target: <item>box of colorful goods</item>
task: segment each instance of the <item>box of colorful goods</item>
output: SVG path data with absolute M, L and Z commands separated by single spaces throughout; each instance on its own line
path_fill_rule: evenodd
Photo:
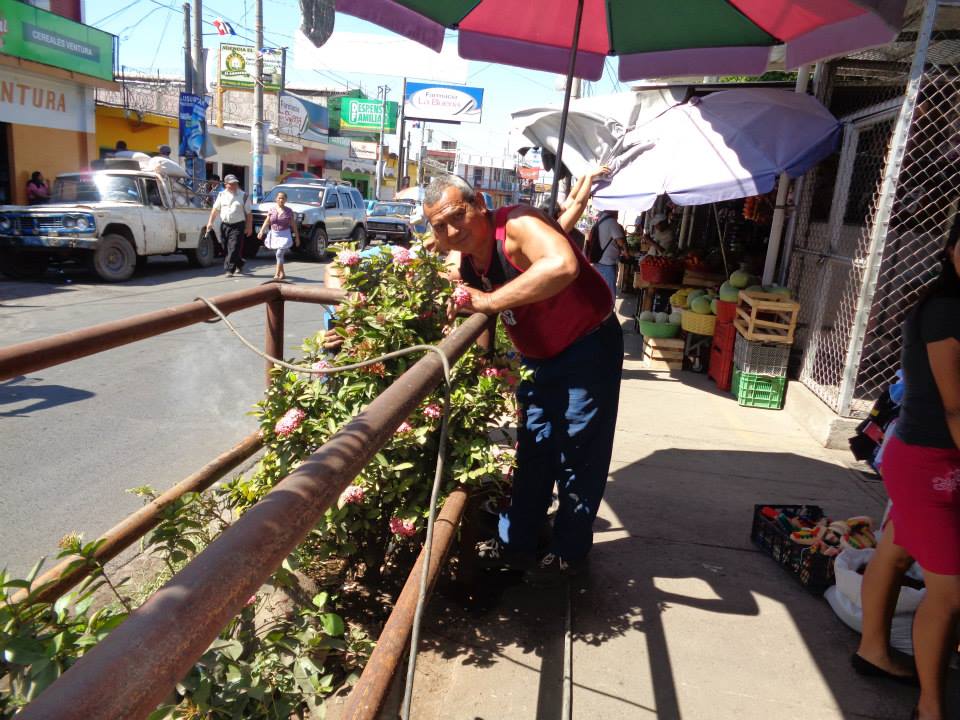
M 834 559 L 843 548 L 866 548 L 875 546 L 871 519 L 866 517 L 854 517 L 846 520 L 832 521 L 824 516 L 822 508 L 814 505 L 755 505 L 751 535 L 751 541 L 796 576 L 809 591 L 819 595 L 834 583 Z

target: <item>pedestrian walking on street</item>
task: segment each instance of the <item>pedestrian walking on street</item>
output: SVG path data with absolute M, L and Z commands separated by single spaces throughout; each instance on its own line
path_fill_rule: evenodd
M 922 692 L 914 716 L 920 720 L 945 720 L 945 682 L 949 654 L 956 648 L 960 614 L 960 398 L 960 224 L 955 224 L 944 252 L 942 273 L 927 293 L 909 313 L 903 325 L 901 365 L 906 388 L 895 431 L 883 449 L 882 476 L 893 507 L 883 537 L 898 548 L 880 547 L 865 573 L 862 592 L 867 648 L 863 643 L 853 659 L 855 669 L 868 674 L 904 677 L 904 669 L 894 665 L 881 649 L 871 648 L 869 639 L 884 635 L 883 623 L 889 624 L 900 590 L 890 579 L 912 556 L 923 570 L 926 592 L 914 618 L 913 635 L 916 669 Z
M 300 243 L 299 231 L 292 209 L 287 206 L 287 196 L 285 192 L 278 192 L 276 199 L 276 206 L 269 210 L 263 224 L 258 233 L 258 238 L 263 241 L 266 247 L 275 250 L 276 256 L 276 268 L 274 279 L 281 280 L 286 279 L 284 268 L 284 256 L 287 250 L 293 245 L 299 247 Z
M 464 179 L 452 175 L 435 179 L 425 193 L 424 208 L 441 251 L 461 254 L 460 274 L 467 294 L 459 299 L 462 308 L 492 315 L 499 314 L 533 379 L 521 382 L 516 391 L 522 419 L 519 424 L 517 461 L 510 508 L 500 516 L 497 536 L 477 547 L 484 564 L 530 569 L 533 579 L 569 574 L 582 568 L 593 541 L 592 527 L 605 489 L 616 423 L 623 358 L 623 337 L 606 284 L 556 223 L 534 208 L 510 205 L 491 213 L 480 196 Z M 537 560 L 537 540 L 556 486 L 560 501 L 550 546 Z
M 221 232 L 226 248 L 226 255 L 224 263 L 225 276 L 232 277 L 243 270 L 244 265 L 243 254 L 244 238 L 253 233 L 253 224 L 250 200 L 244 191 L 239 189 L 239 182 L 236 176 L 229 174 L 224 178 L 225 189 L 219 193 L 212 207 L 205 231 L 213 226 L 214 218 L 219 214 L 221 221 Z

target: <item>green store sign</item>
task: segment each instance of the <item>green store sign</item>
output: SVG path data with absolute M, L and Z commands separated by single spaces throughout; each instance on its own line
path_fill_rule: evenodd
M 114 77 L 114 58 L 115 36 L 105 32 L 15 0 L 0 0 L 0 53 L 112 81 Z
M 385 102 L 387 119 L 383 120 L 384 103 L 379 100 L 344 97 L 340 99 L 340 110 L 339 129 L 341 133 L 379 134 L 382 121 L 385 134 L 395 134 L 397 126 L 398 103 L 391 101 Z

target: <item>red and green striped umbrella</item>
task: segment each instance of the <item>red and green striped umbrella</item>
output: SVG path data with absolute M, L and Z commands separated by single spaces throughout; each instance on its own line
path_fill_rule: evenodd
M 336 9 L 380 25 L 439 51 L 447 28 L 458 30 L 460 56 L 472 60 L 495 62 L 550 72 L 567 73 L 578 14 L 578 5 L 582 5 L 575 76 L 597 81 L 602 75 L 606 56 L 618 55 L 620 80 L 690 75 L 759 74 L 766 70 L 771 46 L 786 45 L 785 61 L 788 68 L 892 41 L 900 25 L 907 0 L 336 0 Z

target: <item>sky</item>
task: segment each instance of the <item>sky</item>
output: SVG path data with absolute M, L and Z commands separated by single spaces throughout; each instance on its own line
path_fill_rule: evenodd
M 562 103 L 562 91 L 557 89 L 560 78 L 556 75 L 495 64 L 470 61 L 466 85 L 483 87 L 485 91 L 482 122 L 478 125 L 429 125 L 434 131 L 434 141 L 452 139 L 457 141 L 462 152 L 500 157 L 509 151 L 510 112 L 529 107 Z M 129 70 L 165 75 L 183 75 L 183 25 L 182 0 L 85 0 L 85 18 L 88 23 L 120 37 L 120 64 Z M 398 76 L 362 74 L 324 67 L 296 69 L 295 36 L 301 21 L 299 0 L 264 0 L 264 26 L 265 44 L 270 47 L 288 47 L 287 87 L 363 88 L 369 97 L 376 97 L 378 85 L 388 84 L 391 88 L 388 99 L 400 101 L 404 79 Z M 204 43 L 215 63 L 216 49 L 221 41 L 253 45 L 255 9 L 254 0 L 203 0 Z M 383 68 L 389 68 L 407 41 L 393 42 L 398 36 L 377 26 L 337 12 L 334 32 L 365 33 L 388 36 L 392 41 L 384 47 Z M 603 79 L 596 83 L 584 83 L 583 95 L 601 95 L 628 89 L 616 81 L 614 61 L 610 61 Z M 211 23 L 217 17 L 232 23 L 238 37 L 220 37 Z M 447 32 L 446 43 L 456 43 L 456 32 Z M 413 142 L 417 146 L 420 138 L 414 133 Z M 206 80 L 212 80 L 209 68 Z M 395 136 L 390 143 L 395 150 Z

